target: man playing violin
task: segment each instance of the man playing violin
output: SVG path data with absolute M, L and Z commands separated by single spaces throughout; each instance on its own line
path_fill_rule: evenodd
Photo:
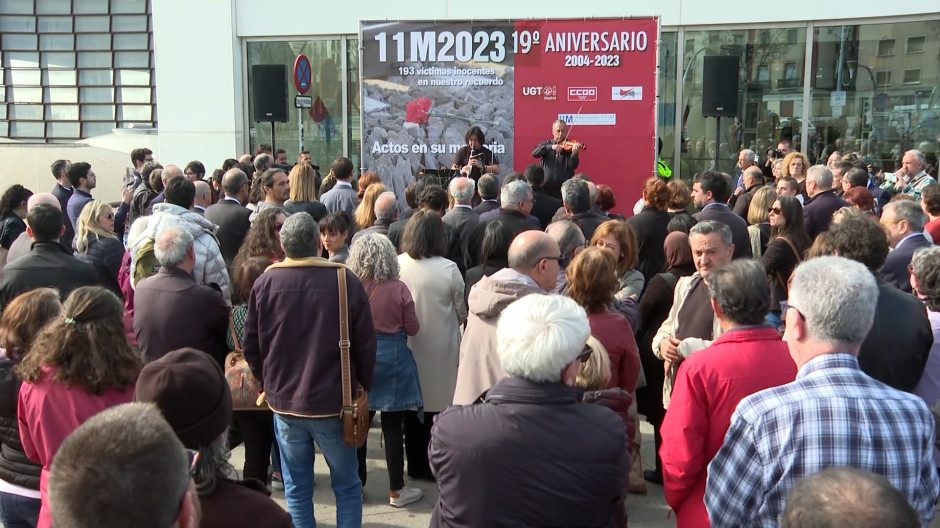
M 566 123 L 561 120 L 555 120 L 552 129 L 553 139 L 539 143 L 532 152 L 533 158 L 541 158 L 541 165 L 545 173 L 545 182 L 543 188 L 545 192 L 557 198 L 561 199 L 561 186 L 564 181 L 571 179 L 579 163 L 579 151 L 584 148 L 582 144 L 567 140 L 568 129 Z
M 465 138 L 467 145 L 460 148 L 456 154 L 452 169 L 461 169 L 461 175 L 470 177 L 476 182 L 482 174 L 487 173 L 499 174 L 499 166 L 497 158 L 490 150 L 483 146 L 485 139 L 483 132 L 478 126 L 473 126 L 467 132 Z

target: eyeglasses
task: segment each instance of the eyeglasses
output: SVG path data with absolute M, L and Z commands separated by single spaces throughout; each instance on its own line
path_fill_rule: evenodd
M 789 304 L 788 301 L 781 301 L 780 303 L 781 309 L 781 313 L 785 316 L 787 310 L 791 309 L 795 310 L 801 319 L 805 321 L 806 319 L 804 315 L 799 309 L 794 306 Z
M 772 207 L 768 209 L 768 213 L 771 214 L 779 215 L 783 212 L 782 211 L 780 208 L 775 207 Z
M 585 345 L 582 351 L 575 359 L 580 362 L 583 363 L 587 362 L 593 352 L 593 348 L 586 344 Z
M 196 469 L 199 459 L 199 451 L 189 449 L 185 449 L 187 455 L 187 459 L 189 467 L 190 475 L 191 477 L 195 475 Z
M 545 256 L 540 258 L 540 260 L 553 260 L 561 262 L 560 261 L 564 258 L 560 255 L 558 256 Z

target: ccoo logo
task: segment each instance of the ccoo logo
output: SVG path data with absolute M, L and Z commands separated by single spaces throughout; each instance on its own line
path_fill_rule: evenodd
M 597 101 L 597 87 L 568 87 L 568 101 Z

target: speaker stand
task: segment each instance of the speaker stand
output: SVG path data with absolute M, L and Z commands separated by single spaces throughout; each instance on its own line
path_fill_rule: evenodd
M 716 116 L 716 139 L 715 158 L 714 160 L 715 166 L 714 170 L 720 172 L 719 160 L 720 144 L 721 129 L 720 124 L 720 116 Z M 273 122 L 272 125 L 273 128 Z
M 272 152 L 274 152 L 277 147 L 276 148 L 275 127 L 275 121 L 271 121 L 271 133 L 272 141 L 271 140 L 272 147 Z

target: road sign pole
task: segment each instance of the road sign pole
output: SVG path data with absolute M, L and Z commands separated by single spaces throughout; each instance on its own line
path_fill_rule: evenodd
M 303 141 L 303 109 L 298 108 L 298 154 L 304 150 Z

